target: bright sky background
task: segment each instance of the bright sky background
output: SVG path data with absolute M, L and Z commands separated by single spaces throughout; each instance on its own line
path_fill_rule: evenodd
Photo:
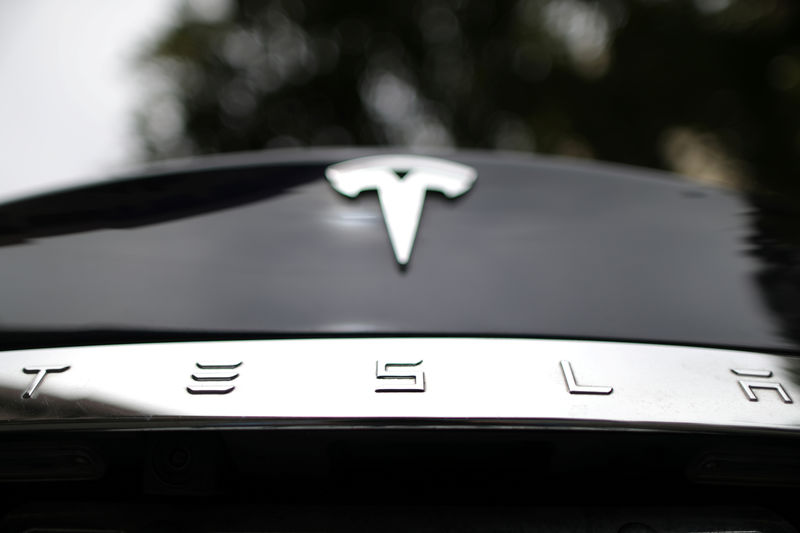
M 57 185 L 65 185 L 101 175 L 127 165 L 138 157 L 134 129 L 134 110 L 141 101 L 146 80 L 142 72 L 136 70 L 134 59 L 142 45 L 160 32 L 178 5 L 177 0 L 0 0 L 0 202 Z

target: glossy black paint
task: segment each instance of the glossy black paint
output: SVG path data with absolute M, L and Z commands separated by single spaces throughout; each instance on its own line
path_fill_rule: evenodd
M 795 288 L 793 226 L 798 218 L 790 210 L 773 217 L 772 208 L 732 193 L 699 187 L 664 174 L 623 167 L 500 154 L 455 153 L 442 156 L 477 168 L 478 179 L 473 190 L 455 201 L 429 192 L 410 264 L 401 270 L 395 262 L 375 193 L 365 193 L 352 201 L 334 192 L 323 177 L 326 165 L 375 151 L 314 150 L 233 156 L 163 167 L 138 176 L 0 205 L 0 345 L 5 348 L 63 343 L 108 342 L 220 337 L 226 338 L 307 335 L 489 335 L 610 339 L 792 351 L 797 347 L 795 302 L 787 302 L 780 291 Z

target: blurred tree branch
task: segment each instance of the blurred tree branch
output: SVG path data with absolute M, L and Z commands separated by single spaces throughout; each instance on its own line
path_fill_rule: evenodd
M 210 18 L 188 3 L 168 30 L 140 59 L 158 82 L 139 118 L 142 142 L 151 158 L 258 149 L 281 146 L 399 144 L 419 147 L 450 146 L 515 149 L 579 156 L 680 171 L 696 179 L 736 187 L 797 193 L 800 164 L 800 31 L 797 4 L 788 0 L 740 1 L 730 0 L 525 0 L 489 2 L 482 0 L 425 0 L 405 2 L 294 0 L 240 1 L 222 4 Z

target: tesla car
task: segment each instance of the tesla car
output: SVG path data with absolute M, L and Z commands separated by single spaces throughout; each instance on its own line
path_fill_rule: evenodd
M 0 205 L 0 482 L 4 531 L 569 531 L 790 532 L 798 526 L 800 383 L 794 275 L 791 210 L 737 193 L 698 186 L 670 174 L 622 166 L 506 153 L 319 149 L 258 152 L 163 163 L 129 174 Z

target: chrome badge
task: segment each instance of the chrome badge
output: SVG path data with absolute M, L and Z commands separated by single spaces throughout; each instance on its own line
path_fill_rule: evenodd
M 359 158 L 339 163 L 326 168 L 326 177 L 337 192 L 352 198 L 367 190 L 376 190 L 392 247 L 397 261 L 401 265 L 406 265 L 409 261 L 417 231 L 427 190 L 440 192 L 449 198 L 455 198 L 470 190 L 477 176 L 476 170 L 468 166 L 432 157 L 392 155 Z

